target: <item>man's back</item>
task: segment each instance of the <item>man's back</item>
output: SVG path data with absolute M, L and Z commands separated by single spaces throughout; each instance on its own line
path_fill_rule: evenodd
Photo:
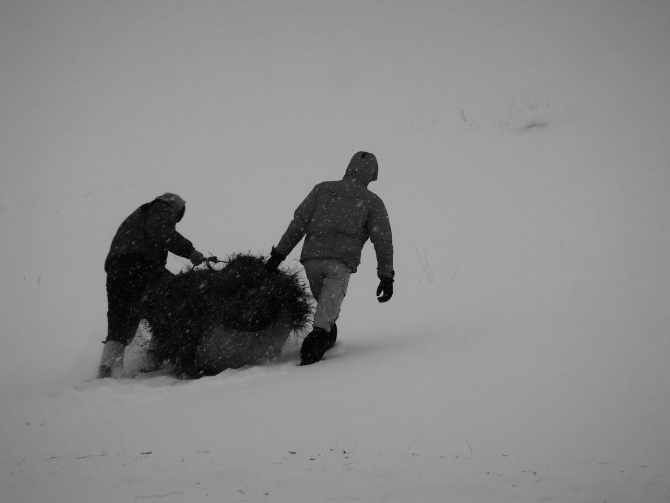
M 168 254 L 168 250 L 180 256 L 187 258 L 194 249 L 190 241 L 176 231 L 175 226 L 179 218 L 178 214 L 183 211 L 185 203 L 179 196 L 169 193 L 139 207 L 128 217 L 124 220 L 114 236 L 105 264 L 106 271 L 112 261 L 122 256 L 135 256 L 164 267 Z M 173 195 L 173 199 L 165 198 Z
M 335 232 L 354 237 L 364 242 L 367 240 L 367 220 L 371 211 L 379 211 L 381 200 L 366 188 L 346 180 L 322 182 L 315 187 L 316 202 L 313 215 L 307 227 L 307 235 L 323 232 Z

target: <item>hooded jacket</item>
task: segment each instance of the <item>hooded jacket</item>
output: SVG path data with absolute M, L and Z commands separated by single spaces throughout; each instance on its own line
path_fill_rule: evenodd
M 194 250 L 192 243 L 175 230 L 176 223 L 180 221 L 185 211 L 185 201 L 177 194 L 165 193 L 152 201 L 141 206 L 125 219 L 117 231 L 112 241 L 110 250 L 105 261 L 105 270 L 108 271 L 110 263 L 120 258 L 130 258 L 134 257 L 148 262 L 158 267 L 165 267 L 169 251 L 179 256 L 187 258 Z
M 287 256 L 305 235 L 305 239 L 300 259 L 301 263 L 315 259 L 333 259 L 343 262 L 355 273 L 360 262 L 362 249 L 367 240 L 371 239 L 375 249 L 378 264 L 377 273 L 379 278 L 393 278 L 393 251 L 391 227 L 387 211 L 381 199 L 366 188 L 371 181 L 377 180 L 378 168 L 377 159 L 372 153 L 358 152 L 352 158 L 342 180 L 324 182 L 317 184 L 295 211 L 293 219 L 276 248 L 277 253 Z

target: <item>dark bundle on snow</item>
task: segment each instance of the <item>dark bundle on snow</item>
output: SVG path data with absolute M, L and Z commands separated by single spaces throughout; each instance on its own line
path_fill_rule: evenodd
M 151 326 L 153 351 L 160 360 L 171 362 L 174 374 L 185 377 L 196 377 L 216 374 L 224 370 L 267 361 L 277 356 L 291 333 L 303 330 L 310 322 L 311 296 L 296 272 L 279 271 L 269 275 L 265 269 L 265 259 L 249 254 L 236 254 L 226 260 L 222 269 L 216 270 L 212 268 L 192 269 L 169 278 L 146 293 L 141 304 L 142 315 Z

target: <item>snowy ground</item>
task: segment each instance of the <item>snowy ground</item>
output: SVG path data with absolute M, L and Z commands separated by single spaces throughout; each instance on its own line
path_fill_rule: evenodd
M 670 502 L 670 374 L 670 96 L 670 4 L 662 1 L 599 0 L 554 2 L 485 0 L 431 2 L 212 2 L 29 0 L 0 3 L 0 339 L 0 499 L 1 503 L 159 502 L 538 502 Z M 195 381 L 179 381 L 158 373 L 120 380 L 93 380 L 106 332 L 103 260 L 116 227 L 134 208 L 168 190 L 187 199 L 187 212 L 178 229 L 201 250 L 220 256 L 239 251 L 267 252 L 279 239 L 300 199 L 319 181 L 340 178 L 353 151 L 372 150 L 380 161 L 379 181 L 371 185 L 389 208 L 395 241 L 396 294 L 386 306 L 376 303 L 375 255 L 368 244 L 338 321 L 340 342 L 319 365 L 296 367 L 298 346 L 289 344 L 278 361 Z M 185 264 L 172 256 L 168 267 L 175 272 Z
M 57 502 L 80 501 L 114 502 L 156 499 L 169 502 L 422 501 L 510 501 L 558 501 L 657 502 L 669 500 L 667 442 L 662 437 L 651 443 L 642 432 L 629 430 L 631 419 L 645 425 L 649 419 L 633 410 L 597 407 L 587 386 L 574 388 L 563 383 L 572 377 L 566 371 L 532 359 L 520 364 L 516 348 L 498 343 L 473 342 L 467 333 L 453 328 L 449 333 L 351 336 L 328 354 L 328 359 L 312 367 L 296 367 L 296 348 L 289 348 L 280 361 L 272 365 L 230 371 L 194 382 L 180 382 L 163 375 L 116 381 L 92 381 L 46 395 L 20 400 L 3 412 L 0 434 L 4 441 L 2 473 L 3 502 Z

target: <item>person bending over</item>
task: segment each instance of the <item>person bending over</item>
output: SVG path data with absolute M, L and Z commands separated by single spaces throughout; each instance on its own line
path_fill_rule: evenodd
M 104 265 L 107 274 L 106 285 L 108 304 L 108 333 L 98 369 L 98 378 L 112 377 L 117 378 L 121 376 L 125 348 L 133 339 L 141 319 L 138 309 L 138 304 L 144 292 L 171 273 L 165 267 L 169 251 L 176 255 L 187 258 L 196 266 L 205 260 L 201 253 L 195 249 L 191 242 L 176 231 L 176 225 L 185 214 L 185 202 L 180 196 L 167 192 L 138 208 L 125 219 L 116 232 Z

